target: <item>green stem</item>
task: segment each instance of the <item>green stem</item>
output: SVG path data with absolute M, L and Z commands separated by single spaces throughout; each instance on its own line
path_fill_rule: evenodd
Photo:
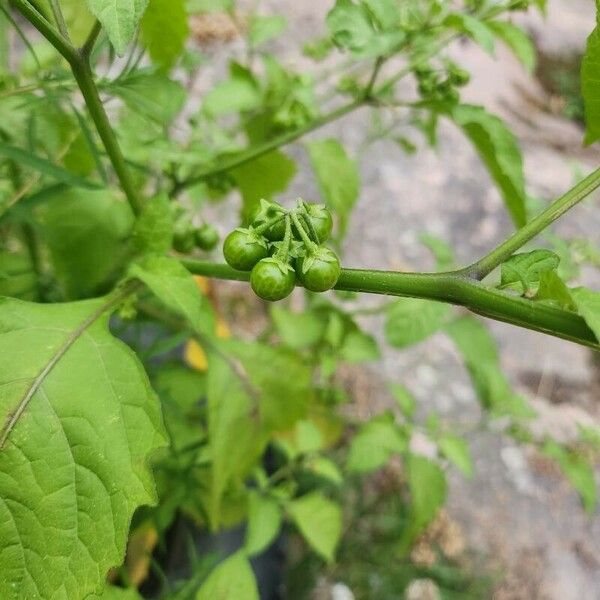
M 70 39 L 62 11 L 58 0 L 49 0 L 49 2 L 52 12 L 54 18 L 59 31 L 63 38 L 70 42 Z
M 102 27 L 100 21 L 96 20 L 85 41 L 80 50 L 81 54 L 86 57 L 89 57 L 93 50 L 94 46 Z
M 280 214 L 272 218 L 258 226 L 259 227 L 254 228 L 254 232 L 259 235 L 267 231 L 269 228 L 283 219 L 284 219 L 287 213 L 283 210 Z
M 598 168 L 563 195 L 550 204 L 547 208 L 485 256 L 461 271 L 473 279 L 481 280 L 511 256 L 519 249 L 569 210 L 588 196 L 591 192 L 600 187 L 600 168 Z
M 504 322 L 572 341 L 600 351 L 600 344 L 584 320 L 577 314 L 487 288 L 478 282 L 469 279 L 456 272 L 440 273 L 407 273 L 387 271 L 351 269 L 344 269 L 334 289 L 349 291 L 426 299 L 462 306 L 485 317 Z M 250 273 L 236 271 L 227 265 L 189 259 L 185 259 L 181 262 L 191 273 L 222 279 L 248 281 Z
M 305 246 L 308 251 L 314 250 L 317 246 L 309 237 L 304 228 L 295 210 L 290 213 L 290 215 L 293 223 Z
M 291 242 L 292 236 L 291 223 L 291 219 L 289 214 L 285 214 L 285 232 L 283 241 L 281 246 L 275 254 L 275 258 L 279 258 L 282 262 L 287 263 L 288 261 Z

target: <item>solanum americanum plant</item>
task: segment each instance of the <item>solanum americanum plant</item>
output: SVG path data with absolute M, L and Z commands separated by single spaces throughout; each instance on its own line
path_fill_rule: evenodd
M 597 239 L 566 238 L 551 230 L 553 223 L 600 187 L 600 170 L 583 169 L 574 186 L 547 203 L 529 197 L 519 142 L 503 119 L 469 100 L 478 76 L 465 69 L 457 43 L 477 57 L 503 44 L 532 72 L 537 52 L 514 13 L 545 11 L 546 0 L 331 0 L 317 32 L 287 20 L 286 2 L 257 3 L 219 0 L 0 0 L 0 600 L 258 599 L 311 597 L 318 582 L 337 581 L 358 598 L 403 598 L 413 579 L 427 577 L 443 598 L 467 589 L 474 599 L 491 597 L 489 576 L 468 571 L 463 562 L 431 548 L 432 565 L 413 567 L 414 549 L 434 540 L 447 494 L 446 472 L 456 469 L 485 488 L 487 474 L 472 461 L 467 430 L 405 387 L 401 368 L 389 382 L 377 360 L 435 335 L 448 337 L 465 365 L 444 370 L 470 379 L 479 405 L 475 430 L 496 419 L 490 428 L 555 462 L 574 487 L 587 513 L 595 511 L 597 493 L 593 467 L 600 452 L 600 430 L 586 420 L 571 438 L 559 440 L 531 425 L 534 411 L 527 397 L 514 391 L 484 317 L 595 351 L 600 350 L 600 293 L 589 287 L 599 263 Z M 360 186 L 361 163 L 374 141 L 388 141 L 386 161 L 437 143 L 439 122 L 452 123 L 479 157 L 508 215 L 498 226 L 506 238 L 460 267 L 448 242 L 416 230 L 406 232 L 425 243 L 437 263 L 433 272 L 354 268 L 343 249 L 366 243 L 350 235 L 360 208 L 361 227 L 370 228 L 370 205 L 393 206 L 399 216 L 416 186 L 392 199 Z M 600 32 L 592 14 L 580 76 L 587 145 L 600 140 Z M 377 402 L 347 383 L 370 361 Z M 357 128 L 350 144 L 323 127 L 341 121 Z M 479 200 L 457 186 L 448 186 L 448 203 L 454 192 L 477 213 Z M 417 452 L 413 438 L 427 439 L 427 456 Z M 291 44 L 307 32 L 303 48 Z

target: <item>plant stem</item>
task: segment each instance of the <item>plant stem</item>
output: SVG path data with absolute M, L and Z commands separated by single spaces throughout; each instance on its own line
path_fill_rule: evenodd
M 63 38 L 70 42 L 70 39 L 62 11 L 58 0 L 48 0 L 57 26 L 59 31 Z
M 486 317 L 548 334 L 600 350 L 600 344 L 584 320 L 577 314 L 487 288 L 478 282 L 469 279 L 457 272 L 437 273 L 409 273 L 373 270 L 344 269 L 334 289 L 349 291 L 426 299 L 462 306 L 476 313 Z M 222 279 L 248 281 L 250 273 L 236 271 L 227 265 L 189 259 L 183 259 L 182 263 L 191 273 Z
M 563 195 L 552 203 L 538 215 L 485 256 L 460 272 L 476 280 L 481 280 L 528 242 L 600 186 L 600 168 L 598 168 Z
M 296 212 L 292 211 L 290 214 L 293 223 L 305 246 L 307 251 L 311 252 L 310 251 L 316 248 L 316 244 L 310 239 L 303 226 Z
M 101 24 L 97 19 L 80 50 L 81 55 L 85 57 L 89 57 L 94 47 L 96 41 L 101 30 Z

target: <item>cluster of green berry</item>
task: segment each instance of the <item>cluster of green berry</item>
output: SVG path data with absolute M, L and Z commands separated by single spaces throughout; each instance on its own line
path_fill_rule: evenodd
M 418 67 L 415 71 L 418 83 L 418 92 L 424 99 L 433 101 L 455 103 L 459 101 L 459 93 L 456 88 L 467 85 L 470 79 L 470 74 L 465 70 L 450 61 L 444 70 L 436 70 L 429 66 Z
M 251 271 L 250 281 L 252 289 L 260 298 L 270 301 L 280 300 L 291 294 L 297 281 L 307 289 L 316 292 L 322 292 L 332 288 L 336 284 L 341 272 L 340 262 L 334 251 L 322 245 L 331 235 L 333 223 L 331 214 L 324 205 L 309 204 L 299 199 L 296 208 L 288 211 L 277 203 L 261 200 L 248 228 L 238 228 L 231 232 L 224 241 L 223 251 L 226 262 L 236 270 Z
M 217 246 L 220 237 L 218 231 L 210 224 L 204 223 L 198 227 L 194 226 L 191 219 L 180 205 L 174 203 L 173 205 L 173 249 L 183 254 L 189 254 L 196 247 L 202 250 L 207 251 L 213 250 Z

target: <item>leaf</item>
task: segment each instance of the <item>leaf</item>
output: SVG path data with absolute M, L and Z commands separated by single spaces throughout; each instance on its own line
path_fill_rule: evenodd
M 260 600 L 255 577 L 250 564 L 243 552 L 238 551 L 222 562 L 213 570 L 196 595 L 196 600 Z
M 594 333 L 600 343 L 600 293 L 581 287 L 570 290 L 571 295 L 579 313 L 583 317 L 587 324 Z
M 282 521 L 282 513 L 277 500 L 260 494 L 260 493 L 252 490 L 249 494 L 248 520 L 244 548 L 249 555 L 257 555 L 262 553 L 265 549 L 269 547 L 279 532 Z
M 392 384 L 390 388 L 395 400 L 403 415 L 410 419 L 414 415 L 416 408 L 416 401 L 414 397 L 404 386 L 397 384 Z
M 249 41 L 253 47 L 259 46 L 279 36 L 285 29 L 287 25 L 287 21 L 285 17 L 281 15 L 270 15 L 268 16 L 255 16 L 250 20 L 249 37 Z
M 0 142 L 0 154 L 17 163 L 38 172 L 42 175 L 77 188 L 92 189 L 99 189 L 103 187 L 101 184 L 79 176 L 72 172 L 67 170 L 62 167 L 28 151 Z
M 580 495 L 585 509 L 590 515 L 594 512 L 597 502 L 597 488 L 593 468 L 584 457 L 559 445 L 559 444 L 551 440 L 547 440 L 542 449 L 544 453 L 556 461 L 565 475 Z
M 165 70 L 170 69 L 181 55 L 185 47 L 185 43 L 189 33 L 188 20 L 185 5 L 185 0 L 149 0 L 148 6 L 141 23 L 142 38 L 153 62 Z
M 68 299 L 73 299 L 95 295 L 106 290 L 122 272 L 129 250 L 128 239 L 131 233 L 134 219 L 131 210 L 127 204 L 111 195 L 108 191 L 96 192 L 71 189 L 59 189 L 50 194 L 43 207 L 40 232 L 49 249 L 51 261 L 58 281 Z
M 528 34 L 519 27 L 507 21 L 491 21 L 486 24 L 498 38 L 499 37 L 512 51 L 529 73 L 533 73 L 535 68 L 536 60 L 536 51 L 532 41 Z
M 340 506 L 327 498 L 319 492 L 313 492 L 289 503 L 288 510 L 290 515 L 303 537 L 318 554 L 328 562 L 333 561 L 335 551 L 340 539 L 342 531 L 342 512 Z
M 108 90 L 122 99 L 125 104 L 135 112 L 141 114 L 163 126 L 168 124 L 177 116 L 184 106 L 187 94 L 181 84 L 169 78 L 164 74 L 138 70 L 127 76 L 119 79 L 107 86 Z
M 456 29 L 460 32 L 466 34 L 479 44 L 489 55 L 494 55 L 495 46 L 493 34 L 487 23 L 476 18 L 471 15 L 464 13 L 454 13 L 445 18 L 445 24 Z
M 445 329 L 456 345 L 461 354 L 474 386 L 481 404 L 495 416 L 508 415 L 520 418 L 533 417 L 533 413 L 523 397 L 515 394 L 511 389 L 508 381 L 501 368 L 496 344 L 486 327 L 480 321 L 467 316 L 456 319 L 448 324 Z
M 123 55 L 128 45 L 133 39 L 138 25 L 148 4 L 148 0 L 86 0 L 88 6 L 90 10 L 98 19 L 107 33 L 110 41 L 119 55 Z
M 473 475 L 473 465 L 469 447 L 465 439 L 451 434 L 445 434 L 437 441 L 440 452 L 462 472 L 470 479 Z
M 50 305 L 34 304 L 7 298 L 0 300 L 0 355 L 12 358 L 0 362 L 0 564 L 0 597 L 7 600 L 26 598 L 84 598 L 103 587 L 108 569 L 123 560 L 132 514 L 138 506 L 156 502 L 153 480 L 146 463 L 150 454 L 165 443 L 159 405 L 142 367 L 131 350 L 111 335 L 107 324 L 115 302 L 112 298 Z
M 377 360 L 380 355 L 378 344 L 373 336 L 361 330 L 356 326 L 348 331 L 344 337 L 343 342 L 339 350 L 340 359 L 350 363 L 358 363 Z
M 200 291 L 192 275 L 175 259 L 163 256 L 149 256 L 130 266 L 130 275 L 141 280 L 166 307 L 176 314 L 183 317 L 191 326 L 194 330 L 209 337 L 213 336 L 215 329 L 215 317 L 209 301 Z
M 586 129 L 585 144 L 592 144 L 600 139 L 600 26 L 597 25 L 590 35 L 587 40 L 586 50 L 581 63 L 581 91 L 584 103 Z
M 310 472 L 319 477 L 336 486 L 341 486 L 344 481 L 343 476 L 338 467 L 333 461 L 324 457 L 318 456 L 312 458 L 306 463 L 306 467 L 310 470 Z
M 549 301 L 556 304 L 561 308 L 569 310 L 577 310 L 570 291 L 564 282 L 555 271 L 546 271 L 540 275 L 540 281 L 535 300 L 542 301 Z
M 248 219 L 259 202 L 261 198 L 272 199 L 275 194 L 285 191 L 296 173 L 295 162 L 279 150 L 275 150 L 240 166 L 230 172 L 239 187 L 243 201 L 242 214 L 244 221 Z
M 300 312 L 293 312 L 274 304 L 271 309 L 271 316 L 278 335 L 280 336 L 284 344 L 294 349 L 299 350 L 307 348 L 316 344 L 322 339 L 325 331 L 325 323 L 324 319 L 314 312 L 310 311 Z
M 259 108 L 262 102 L 262 95 L 259 84 L 251 72 L 237 63 L 231 63 L 229 78 L 217 84 L 204 95 L 202 105 L 204 112 L 213 117 L 231 113 L 239 113 Z
M 392 454 L 400 454 L 406 451 L 408 447 L 407 439 L 401 433 L 397 426 L 386 415 L 374 418 L 361 428 L 357 434 L 352 438 L 347 465 L 347 469 L 352 472 L 364 473 L 376 470 L 386 465 Z
M 448 305 L 437 302 L 412 298 L 402 298 L 390 304 L 386 314 L 385 329 L 384 328 L 386 339 L 390 345 L 400 348 L 415 344 L 422 341 L 440 329 L 450 310 Z
M 506 206 L 516 226 L 520 227 L 526 223 L 525 194 L 525 184 L 521 152 L 513 135 L 507 128 L 501 119 L 494 115 L 487 113 L 483 107 L 470 105 L 459 105 L 451 111 L 450 116 L 463 130 L 475 147 L 493 179 L 498 186 Z
M 350 214 L 358 198 L 360 184 L 357 163 L 349 157 L 341 144 L 335 139 L 325 139 L 327 140 L 305 142 L 312 168 L 315 173 L 323 199 L 339 218 L 339 230 L 338 234 L 341 238 L 345 232 Z
M 153 253 L 160 254 L 165 254 L 171 249 L 173 233 L 173 221 L 169 198 L 164 192 L 144 203 L 142 211 L 135 224 L 133 237 L 135 246 L 138 251 L 143 254 Z
M 97 595 L 88 596 L 85 600 L 143 600 L 143 599 L 135 588 L 126 588 L 128 589 L 120 588 L 115 586 L 107 585 L 101 593 Z
M 455 258 L 454 253 L 450 245 L 443 240 L 426 232 L 420 236 L 420 240 L 433 254 L 436 260 L 436 266 L 438 270 L 450 269 L 455 263 Z
M 530 252 L 518 253 L 513 255 L 501 265 L 501 287 L 506 287 L 515 284 L 520 283 L 524 294 L 531 290 L 533 285 L 539 282 L 541 275 L 547 272 L 556 270 L 560 262 L 560 258 L 554 252 L 544 249 L 539 249 Z

